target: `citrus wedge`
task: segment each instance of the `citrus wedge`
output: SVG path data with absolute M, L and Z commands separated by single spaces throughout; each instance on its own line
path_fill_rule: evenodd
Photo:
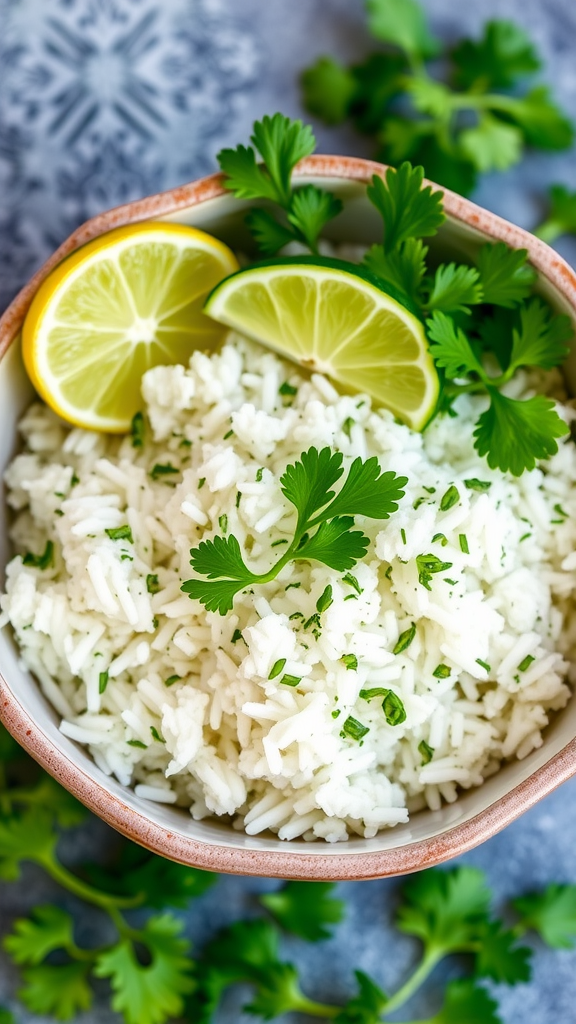
M 52 408 L 66 420 L 85 428 L 124 433 L 141 405 L 140 389 L 143 372 L 158 364 L 186 363 L 194 349 L 214 346 L 224 335 L 224 329 L 203 313 L 205 298 L 218 281 L 239 268 L 234 253 L 214 237 L 191 227 L 177 224 L 153 222 L 121 227 L 90 241 L 67 258 L 41 283 L 23 325 L 23 355 L 26 368 L 38 392 Z
M 378 403 L 392 411 L 398 418 L 416 430 L 422 429 L 435 409 L 439 389 L 438 377 L 428 347 L 421 321 L 396 298 L 383 290 L 371 275 L 358 266 L 334 259 L 315 257 L 289 257 L 260 263 L 239 271 L 216 286 L 206 302 L 205 311 L 216 320 L 257 340 L 310 370 L 325 374 L 349 390 L 368 393 Z

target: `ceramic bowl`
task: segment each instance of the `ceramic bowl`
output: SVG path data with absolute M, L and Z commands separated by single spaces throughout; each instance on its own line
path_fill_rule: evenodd
M 173 860 L 215 871 L 299 879 L 364 879 L 406 873 L 441 863 L 490 838 L 576 772 L 576 699 L 548 727 L 543 746 L 521 761 L 509 763 L 480 787 L 463 793 L 456 802 L 439 810 L 418 812 L 411 821 L 370 839 L 353 838 L 342 844 L 283 842 L 273 835 L 250 837 L 214 820 L 194 822 L 186 811 L 145 801 L 102 773 L 85 750 L 60 733 L 58 716 L 43 695 L 37 682 L 19 663 L 18 652 L 8 629 L 0 630 L 0 717 L 12 734 L 43 767 L 101 818 L 136 842 Z M 16 298 L 0 322 L 0 474 L 17 449 L 17 420 L 34 396 L 20 357 L 19 334 L 23 317 L 40 282 L 60 259 L 87 241 L 119 225 L 155 218 L 195 225 L 214 233 L 233 246 L 249 245 L 243 224 L 244 206 L 224 191 L 219 174 L 98 215 L 73 233 Z M 540 278 L 540 290 L 558 310 L 576 317 L 576 275 L 556 253 L 536 238 L 455 194 L 445 193 L 446 220 L 437 243 L 453 251 L 470 252 L 485 240 L 503 240 L 513 247 L 526 247 Z M 304 160 L 297 170 L 298 180 L 326 185 L 345 200 L 345 210 L 331 225 L 332 239 L 368 243 L 379 240 L 381 232 L 378 216 L 366 199 L 364 187 L 374 173 L 383 174 L 384 166 L 360 159 L 316 156 Z M 0 500 L 0 589 L 3 584 L 3 570 L 10 556 L 6 504 Z M 576 391 L 576 352 L 566 364 L 568 384 Z

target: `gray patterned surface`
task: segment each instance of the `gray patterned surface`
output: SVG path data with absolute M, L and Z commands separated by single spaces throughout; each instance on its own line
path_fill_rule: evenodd
M 360 0 L 135 0 L 0 0 L 0 304 L 10 298 L 51 250 L 76 224 L 99 210 L 181 182 L 213 168 L 215 152 L 223 145 L 246 139 L 253 118 L 280 108 L 288 114 L 301 113 L 295 76 L 322 51 L 357 59 L 368 47 Z M 320 998 L 343 999 L 351 986 L 352 968 L 363 967 L 386 987 L 396 985 L 409 969 L 415 951 L 408 940 L 397 941 L 391 924 L 397 881 L 345 884 L 340 888 L 349 905 L 348 919 L 335 938 L 312 953 L 297 942 L 287 942 L 286 953 L 301 964 L 308 991 Z M 576 784 L 563 787 L 499 836 L 463 859 L 484 868 L 499 899 L 552 881 L 576 881 Z M 435 29 L 448 39 L 475 30 L 488 17 L 513 17 L 529 30 L 547 61 L 551 78 L 566 109 L 576 118 L 576 2 L 570 0 L 485 0 L 480 3 L 426 0 Z M 529 986 L 498 990 L 505 1024 L 576 1024 L 576 951 L 548 952 L 538 945 L 533 982 Z M 576 188 L 573 153 L 531 158 L 518 170 L 484 179 L 477 201 L 530 228 L 538 219 L 544 184 L 558 180 Z M 187 916 L 188 934 L 201 941 L 220 925 L 254 909 L 250 894 L 276 885 L 263 881 L 222 878 L 217 887 L 195 904 Z M 56 898 L 54 889 L 31 867 L 17 885 L 0 885 L 0 936 L 8 931 L 12 920 L 37 902 Z M 368 154 L 367 143 L 346 130 L 317 131 L 322 151 Z M 78 833 L 69 851 L 71 858 L 91 857 L 95 844 L 106 848 L 114 837 L 94 821 Z M 438 1007 L 443 976 L 439 971 L 425 994 L 410 1005 L 411 1016 L 426 1017 Z M 79 1018 L 79 1024 L 110 1024 L 120 1019 L 110 1010 L 102 988 L 93 1011 Z M 0 953 L 0 1000 L 16 1007 L 17 980 Z M 240 1024 L 244 1019 L 229 1000 L 219 1015 L 218 1024 Z M 88 913 L 79 923 L 85 938 L 97 925 Z M 559 248 L 576 263 L 576 242 L 566 241 Z M 17 1009 L 18 1022 L 38 1020 Z

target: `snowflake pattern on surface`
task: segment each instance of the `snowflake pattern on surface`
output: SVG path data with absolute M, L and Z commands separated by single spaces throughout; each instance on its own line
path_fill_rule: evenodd
M 0 66 L 3 70 L 0 113 L 0 309 L 5 305 L 34 270 L 76 225 L 101 210 L 173 186 L 210 171 L 219 142 L 245 102 L 257 77 L 259 53 L 252 34 L 240 15 L 231 16 L 221 0 L 0 0 Z

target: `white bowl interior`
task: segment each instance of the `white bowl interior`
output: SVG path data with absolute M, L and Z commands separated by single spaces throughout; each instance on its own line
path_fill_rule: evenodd
M 59 732 L 59 718 L 36 680 L 22 665 L 10 629 L 0 629 L 0 672 L 22 708 L 37 725 L 58 758 L 64 758 L 114 798 L 152 823 L 176 835 L 205 843 L 247 850 L 301 853 L 316 855 L 372 853 L 396 849 L 434 837 L 473 818 L 525 781 L 563 748 L 576 734 L 576 701 L 572 700 L 547 729 L 543 746 L 523 760 L 509 763 L 480 787 L 461 794 L 457 802 L 438 811 L 423 811 L 414 815 L 409 823 L 381 833 L 373 839 L 352 838 L 345 844 L 308 843 L 303 841 L 284 843 L 273 835 L 250 837 L 214 820 L 196 822 L 182 810 L 145 801 L 100 771 L 85 750 Z M 17 420 L 34 396 L 22 364 L 19 342 L 15 342 L 0 363 L 0 475 L 4 470 L 18 447 Z M 333 238 L 369 243 L 379 240 L 381 230 L 377 215 L 365 198 L 364 189 L 354 182 L 315 179 L 317 183 L 325 184 L 347 199 L 345 211 L 332 226 Z M 242 226 L 242 209 L 237 200 L 224 196 L 162 218 L 194 225 L 212 231 L 233 245 L 246 245 L 247 237 Z M 486 237 L 461 223 L 451 222 L 443 228 L 441 244 L 469 252 Z M 5 500 L 0 500 L 0 590 L 3 586 L 5 565 L 11 556 L 8 536 L 9 522 Z M 570 312 L 567 302 L 545 282 L 541 290 L 559 310 Z M 576 382 L 576 354 L 572 354 L 566 374 L 574 391 Z

